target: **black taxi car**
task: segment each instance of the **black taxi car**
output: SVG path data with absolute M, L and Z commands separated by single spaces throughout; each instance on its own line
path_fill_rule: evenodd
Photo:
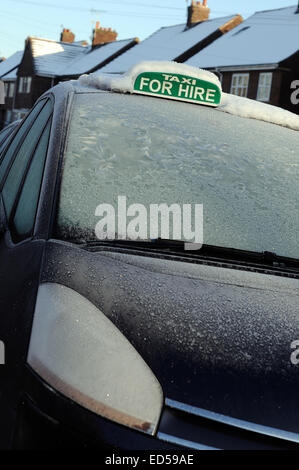
M 135 449 L 274 449 L 299 448 L 299 370 L 294 355 L 299 335 L 299 242 L 299 154 L 298 116 L 281 111 L 283 125 L 279 125 L 279 110 L 262 105 L 266 116 L 264 121 L 221 112 L 221 89 L 216 79 L 206 73 L 177 64 L 158 64 L 138 67 L 138 74 L 122 77 L 91 76 L 58 85 L 43 95 L 20 125 L 0 155 L 0 340 L 5 346 L 5 364 L 0 366 L 0 449 L 69 447 Z M 145 206 L 150 203 L 199 203 L 203 205 L 203 245 L 201 249 L 186 250 L 183 241 L 160 236 L 138 239 L 122 236 L 114 239 L 95 237 L 99 203 L 114 204 L 119 196 L 126 196 L 129 202 Z M 256 106 L 244 99 L 243 109 Z

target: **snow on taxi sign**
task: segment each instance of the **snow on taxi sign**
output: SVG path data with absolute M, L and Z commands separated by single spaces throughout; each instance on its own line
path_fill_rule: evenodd
M 221 88 L 211 81 L 188 75 L 176 73 L 146 71 L 139 74 L 136 78 L 134 84 L 134 93 L 159 96 L 164 98 L 178 100 L 215 107 L 219 105 L 221 100 Z

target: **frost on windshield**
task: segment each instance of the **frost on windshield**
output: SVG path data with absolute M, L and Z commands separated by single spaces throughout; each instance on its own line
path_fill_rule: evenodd
M 198 106 L 146 97 L 99 92 L 76 95 L 65 156 L 58 217 L 58 236 L 65 238 L 94 238 L 94 230 L 98 219 L 94 214 L 98 204 L 107 203 L 117 206 L 118 195 L 127 197 L 128 204 L 140 203 L 146 206 L 153 204 L 203 204 L 204 216 L 204 243 L 213 245 L 258 251 L 274 251 L 281 255 L 299 257 L 298 237 L 299 221 L 299 157 L 298 153 L 299 137 L 297 132 L 259 121 L 244 119 Z

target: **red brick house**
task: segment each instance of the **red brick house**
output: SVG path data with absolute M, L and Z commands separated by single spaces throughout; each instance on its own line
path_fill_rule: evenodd
M 75 36 L 70 30 L 64 29 L 61 35 L 60 42 L 46 39 L 30 37 L 25 41 L 25 50 L 17 53 L 18 63 L 13 60 L 14 56 L 4 61 L 13 63 L 14 67 L 4 67 L 0 62 L 0 78 L 4 81 L 7 94 L 5 105 L 0 105 L 0 128 L 12 120 L 20 118 L 24 116 L 41 94 L 60 81 L 78 77 L 83 74 L 92 72 L 99 69 L 124 52 L 138 43 L 138 38 L 116 41 L 117 33 L 109 29 L 100 27 L 98 22 L 93 32 L 92 45 L 88 46 L 86 41 L 74 42 Z
M 195 54 L 204 49 L 211 44 L 218 41 L 225 33 L 232 30 L 244 20 L 240 15 L 232 15 L 221 18 L 209 19 L 210 11 L 207 5 L 207 0 L 204 0 L 203 3 L 192 1 L 188 8 L 188 15 L 187 22 L 173 26 L 163 27 L 141 42 L 137 46 L 123 54 L 105 66 L 101 68 L 101 71 L 109 73 L 121 73 L 125 72 L 134 65 L 142 60 L 155 61 L 155 60 L 168 61 L 184 62 Z
M 286 8 L 257 12 L 234 29 L 188 60 L 187 64 L 211 70 L 218 73 L 222 81 L 223 91 L 261 101 L 284 108 L 299 114 L 299 99 L 297 99 L 299 84 L 299 28 L 299 9 L 298 5 Z

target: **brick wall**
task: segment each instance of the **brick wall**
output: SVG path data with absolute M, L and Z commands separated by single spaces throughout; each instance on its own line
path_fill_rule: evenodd
M 208 1 L 204 0 L 202 5 L 200 1 L 194 2 L 196 1 L 192 0 L 191 4 L 188 8 L 188 14 L 187 27 L 189 27 L 199 22 L 205 21 L 209 19 L 210 10 L 207 6 L 207 2 Z
M 61 42 L 72 43 L 73 43 L 75 39 L 75 35 L 73 34 L 71 30 L 67 29 L 64 28 L 61 34 L 60 39 Z
M 248 92 L 247 97 L 256 101 L 258 89 L 259 77 L 260 73 L 268 71 L 261 71 L 255 70 L 248 72 L 244 71 L 228 72 L 222 72 L 222 88 L 224 92 L 229 93 L 231 92 L 232 77 L 234 73 L 249 73 L 249 77 Z M 272 80 L 272 85 L 270 99 L 269 104 L 280 106 L 281 83 L 282 79 L 282 74 L 280 70 L 276 70 L 272 71 L 273 75 Z
M 95 28 L 93 31 L 93 38 L 92 45 L 95 46 L 104 44 L 115 41 L 116 40 L 118 35 L 116 31 L 114 31 L 110 28 L 105 28 L 99 27 L 99 23 L 97 23 Z

